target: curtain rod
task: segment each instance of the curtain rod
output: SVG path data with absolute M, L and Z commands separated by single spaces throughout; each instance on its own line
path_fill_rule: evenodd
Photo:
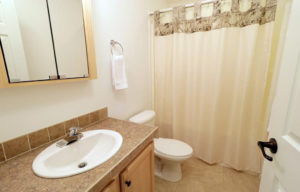
M 163 9 L 159 10 L 160 13 L 164 13 L 169 12 L 173 10 L 173 8 L 165 8 L 167 9 Z M 206 1 L 201 1 L 200 4 L 206 4 L 211 3 L 217 1 L 215 0 L 204 0 Z M 189 8 L 194 6 L 194 3 L 190 3 L 192 4 L 187 4 L 186 3 L 185 8 Z M 150 16 L 154 14 L 154 12 L 150 12 L 149 14 Z

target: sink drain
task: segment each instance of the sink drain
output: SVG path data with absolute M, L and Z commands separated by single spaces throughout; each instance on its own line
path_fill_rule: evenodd
M 85 162 L 83 162 L 79 164 L 78 167 L 79 168 L 83 168 L 88 164 Z

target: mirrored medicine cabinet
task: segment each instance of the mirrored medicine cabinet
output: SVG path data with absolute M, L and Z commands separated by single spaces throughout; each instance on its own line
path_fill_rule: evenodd
M 0 87 L 6 87 L 27 85 L 57 82 L 93 79 L 97 77 L 96 70 L 91 9 L 91 0 L 0 0 Z

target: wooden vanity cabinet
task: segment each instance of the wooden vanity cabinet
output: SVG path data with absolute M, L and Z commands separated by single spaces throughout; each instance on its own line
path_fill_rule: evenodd
M 103 190 L 103 192 L 154 192 L 154 146 L 152 142 L 151 144 L 146 147 L 125 169 L 119 176 L 119 181 L 114 180 L 114 181 Z
M 154 190 L 154 154 L 153 143 L 152 143 L 132 162 L 120 175 L 121 187 L 121 191 L 124 192 L 153 192 Z

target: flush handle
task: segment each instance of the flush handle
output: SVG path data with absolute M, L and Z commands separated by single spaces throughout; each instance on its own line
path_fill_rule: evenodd
M 272 138 L 268 141 L 270 142 L 264 142 L 260 141 L 258 142 L 258 146 L 259 146 L 264 157 L 265 158 L 270 161 L 273 161 L 273 158 L 269 156 L 265 153 L 265 148 L 269 148 L 271 152 L 271 153 L 276 154 L 278 149 L 278 147 L 276 139 Z

